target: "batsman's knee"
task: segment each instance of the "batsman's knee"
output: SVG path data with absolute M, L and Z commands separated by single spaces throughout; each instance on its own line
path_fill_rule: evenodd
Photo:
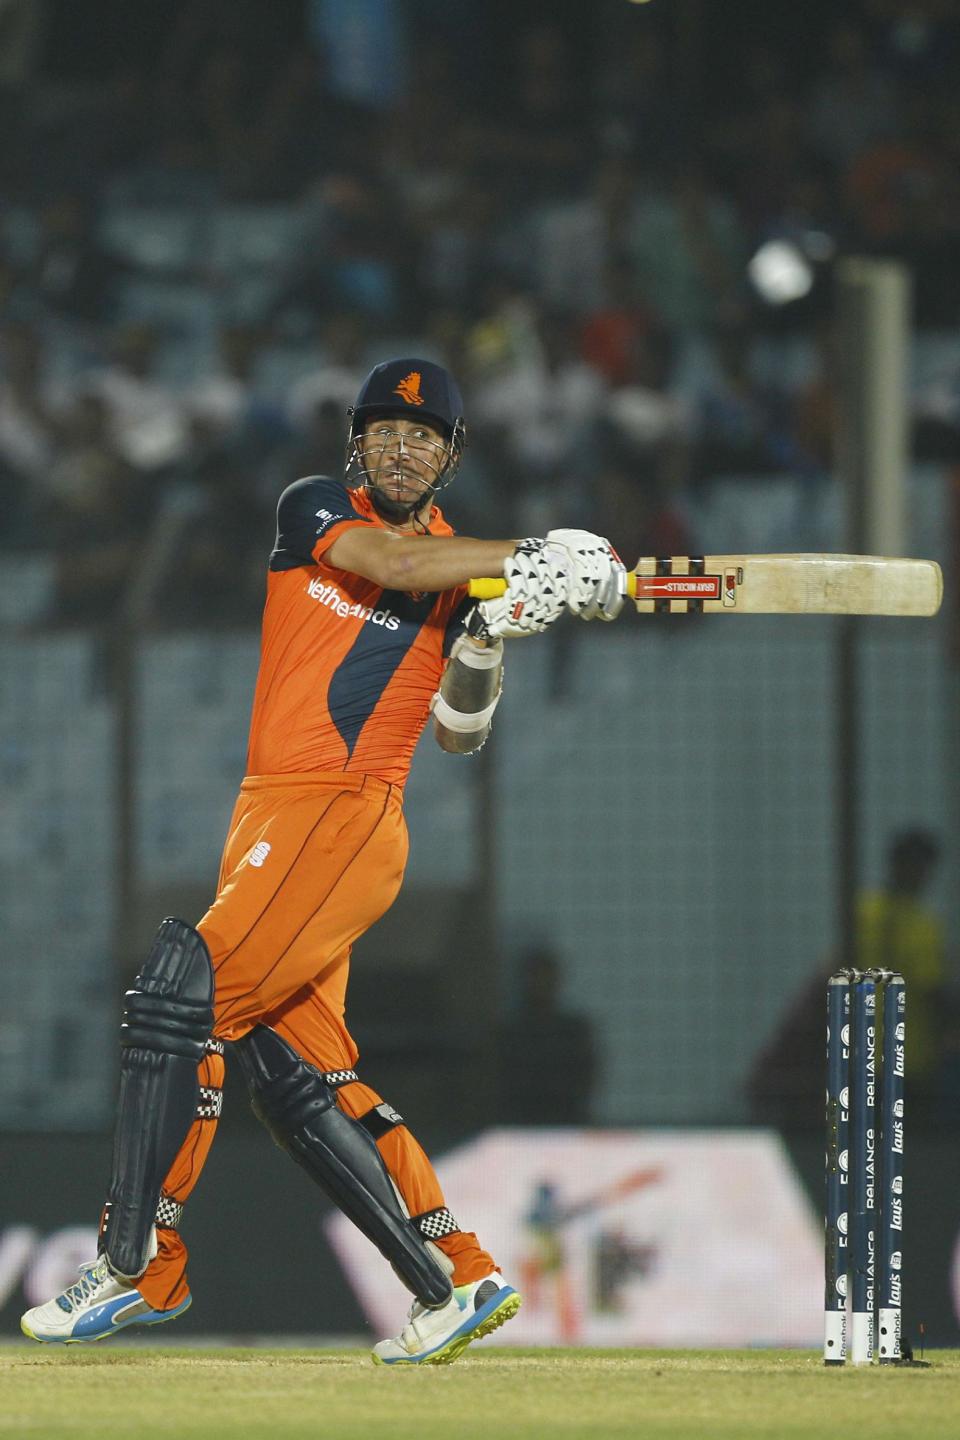
M 137 977 L 132 989 L 126 992 L 121 1034 L 121 1045 L 174 1055 L 200 1062 L 213 1027 L 214 976 L 209 951 L 200 933 L 184 921 L 169 917 L 161 923 L 148 956 Z
M 266 1025 L 259 1025 L 232 1046 L 248 1083 L 252 1109 L 281 1148 L 289 1149 L 291 1139 L 335 1105 L 335 1092 L 314 1067 L 310 1065 L 276 1032 Z

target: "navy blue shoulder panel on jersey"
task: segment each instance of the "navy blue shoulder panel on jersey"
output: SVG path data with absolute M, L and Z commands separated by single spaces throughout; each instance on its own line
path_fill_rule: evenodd
M 334 672 L 328 687 L 327 702 L 331 718 L 347 747 L 348 755 L 352 755 L 363 728 L 430 615 L 438 598 L 436 594 L 426 594 L 416 597 L 400 591 L 383 590 L 377 603 L 377 608 L 360 628 L 355 641 Z
M 276 543 L 269 562 L 270 571 L 281 571 L 315 564 L 312 551 L 318 540 L 334 525 L 344 520 L 358 520 L 371 523 L 353 508 L 349 493 L 342 481 L 320 476 L 308 476 L 296 481 L 286 488 L 278 502 Z

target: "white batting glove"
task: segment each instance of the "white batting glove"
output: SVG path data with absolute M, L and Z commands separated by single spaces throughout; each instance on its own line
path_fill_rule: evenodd
M 569 553 L 561 546 L 554 546 L 543 539 L 531 538 L 518 543 L 515 554 L 504 562 L 504 577 L 507 581 L 507 590 L 502 597 L 480 602 L 475 613 L 486 634 L 495 637 L 524 637 L 542 632 L 562 614 L 568 603 L 570 566 Z
M 612 621 L 620 612 L 624 601 L 626 568 L 605 537 L 577 529 L 557 529 L 549 531 L 547 537 L 549 544 L 562 546 L 570 556 L 571 576 L 567 606 L 571 613 L 585 620 Z

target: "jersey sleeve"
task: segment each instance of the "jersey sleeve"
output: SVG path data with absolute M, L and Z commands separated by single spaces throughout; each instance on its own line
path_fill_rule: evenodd
M 326 477 L 310 476 L 294 482 L 282 494 L 278 503 L 276 544 L 270 558 L 269 568 L 275 572 L 315 564 L 336 537 L 346 528 L 372 523 L 353 508 L 348 491 L 343 483 Z

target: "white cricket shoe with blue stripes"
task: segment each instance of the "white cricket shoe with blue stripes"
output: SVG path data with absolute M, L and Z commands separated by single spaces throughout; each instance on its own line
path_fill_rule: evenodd
M 166 1311 L 155 1311 L 131 1282 L 118 1278 L 110 1271 L 105 1257 L 101 1256 L 94 1262 L 80 1267 L 80 1279 L 59 1295 L 44 1304 L 27 1311 L 21 1318 L 21 1330 L 29 1338 L 44 1343 L 78 1343 L 106 1338 L 131 1325 L 150 1325 L 167 1321 L 183 1313 L 192 1302 L 189 1294 L 178 1306 Z
M 471 1342 L 494 1331 L 515 1315 L 521 1304 L 520 1294 L 496 1272 L 481 1280 L 454 1287 L 451 1299 L 440 1309 L 428 1309 L 416 1301 L 411 1308 L 408 1321 L 400 1336 L 377 1343 L 372 1353 L 374 1364 L 416 1363 L 443 1364 L 454 1362 Z

